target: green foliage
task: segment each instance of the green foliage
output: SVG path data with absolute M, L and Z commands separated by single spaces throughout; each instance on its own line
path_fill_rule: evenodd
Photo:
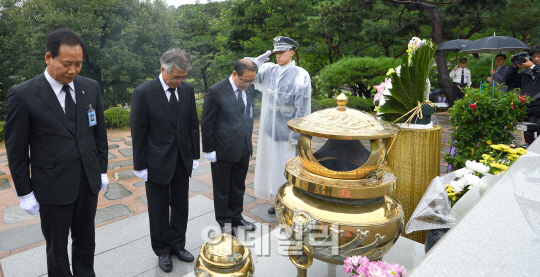
M 256 102 L 254 105 L 254 115 L 252 115 L 256 118 L 260 117 L 261 113 L 262 102 Z
M 374 108 L 373 98 L 366 98 L 353 96 L 349 96 L 348 99 L 347 107 L 356 109 L 368 112 L 372 112 Z M 337 107 L 336 99 L 332 98 L 320 99 L 322 100 L 311 99 L 311 112 L 313 112 L 329 108 L 333 108 Z
M 130 111 L 126 109 L 119 107 L 113 107 L 104 111 L 104 115 L 107 128 L 119 128 L 128 129 L 130 126 Z
M 453 128 L 452 140 L 456 142 L 454 145 L 457 149 L 455 156 L 445 155 L 445 160 L 458 169 L 464 167 L 467 160 L 482 160 L 482 154 L 488 154 L 492 151 L 489 144 L 507 144 L 514 143 L 514 137 L 512 133 L 515 129 L 517 123 L 523 121 L 526 117 L 526 107 L 530 102 L 530 98 L 525 96 L 526 101 L 523 104 L 519 95 L 512 93 L 505 93 L 496 88 L 493 100 L 491 89 L 483 89 L 481 94 L 479 89 L 469 88 L 465 88 L 465 97 L 455 102 L 454 106 L 450 109 L 449 118 Z
M 353 96 L 348 98 L 348 102 L 346 106 L 352 108 L 368 112 L 373 112 L 374 108 L 373 97 L 370 98 L 356 97 Z
M 312 113 L 317 111 L 322 110 L 321 105 L 319 100 L 315 99 L 312 98 L 311 101 L 311 111 Z
M 399 65 L 400 60 L 391 58 L 381 57 L 377 58 L 369 57 L 349 57 L 340 60 L 337 62 L 327 66 L 319 72 L 320 85 L 322 89 L 322 96 L 331 97 L 340 93 L 340 88 L 345 87 L 351 90 L 351 95 L 354 96 L 366 95 L 367 97 L 371 96 L 372 87 L 384 81 L 385 76 L 389 68 L 393 68 Z
M 203 107 L 196 107 L 198 119 L 200 124 L 201 121 L 202 114 L 203 110 Z
M 4 121 L 0 121 L 0 142 L 4 141 Z
M 414 51 L 409 59 L 409 55 L 403 55 L 401 65 L 399 77 L 397 72 L 392 72 L 390 76 L 392 80 L 392 89 L 390 89 L 391 95 L 386 97 L 387 99 L 384 105 L 380 107 L 380 111 L 384 113 L 381 116 L 383 120 L 393 122 L 417 106 L 418 102 L 423 103 L 430 91 L 428 80 L 431 65 L 435 51 L 435 47 L 433 47 L 427 42 Z M 400 121 L 404 121 L 408 118 L 404 117 Z

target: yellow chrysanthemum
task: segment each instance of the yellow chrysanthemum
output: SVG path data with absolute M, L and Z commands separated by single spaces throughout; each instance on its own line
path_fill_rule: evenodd
M 527 150 L 523 148 L 517 148 L 516 151 L 521 155 L 523 155 L 527 153 Z
M 510 149 L 505 149 L 505 151 L 511 154 L 517 154 L 517 150 L 516 149 L 508 148 Z
M 493 162 L 494 163 L 490 163 L 490 166 L 494 168 L 502 168 L 500 167 L 501 165 L 501 164 Z
M 492 143 L 492 142 L 493 141 L 489 140 L 485 142 L 489 145 L 493 144 Z
M 501 172 L 499 171 L 494 171 L 493 174 L 495 175 Z
M 516 158 L 513 156 L 512 155 L 508 155 L 507 158 L 512 161 L 514 161 Z
M 498 145 L 490 145 L 491 148 L 497 150 L 501 150 L 502 148 Z
M 447 196 L 455 196 L 455 193 L 448 193 Z
M 489 160 L 487 159 L 491 158 L 491 156 L 487 154 L 482 154 L 482 158 L 485 160 Z
M 500 168 L 504 171 L 506 171 L 509 167 L 505 165 L 503 165 L 501 163 Z
M 500 144 L 499 145 L 499 146 L 502 150 L 507 151 L 510 149 L 511 149 L 508 145 Z

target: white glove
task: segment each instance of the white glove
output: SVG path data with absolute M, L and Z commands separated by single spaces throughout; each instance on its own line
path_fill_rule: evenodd
M 216 154 L 216 153 L 214 150 L 213 152 L 207 153 L 205 153 L 205 157 L 211 162 L 213 163 L 217 161 Z
M 272 52 L 270 49 L 263 54 L 259 56 L 253 60 L 257 65 L 259 67 L 265 62 L 270 60 L 269 56 L 273 53 Z
M 193 164 L 192 168 L 194 171 L 197 167 L 198 169 L 199 164 L 199 160 L 193 160 Z
M 24 196 L 20 196 L 21 201 L 20 204 L 21 209 L 22 209 L 28 213 L 28 214 L 33 215 L 39 214 L 40 210 L 40 208 L 39 204 L 36 199 L 33 192 L 31 192 L 31 193 Z
M 99 191 L 102 191 L 106 189 L 108 184 L 109 184 L 109 180 L 107 176 L 107 174 L 101 174 L 101 179 L 102 183 L 101 186 L 101 190 Z
M 145 169 L 138 171 L 134 171 L 135 175 L 145 181 L 147 181 L 148 176 L 148 172 L 147 169 Z

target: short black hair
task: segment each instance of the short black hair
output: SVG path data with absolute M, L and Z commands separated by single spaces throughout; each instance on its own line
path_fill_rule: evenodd
M 52 58 L 58 57 L 59 53 L 59 49 L 62 44 L 70 45 L 71 46 L 80 45 L 83 51 L 83 56 L 86 52 L 86 47 L 84 42 L 80 36 L 73 31 L 68 29 L 59 29 L 52 32 L 47 35 L 45 48 L 46 52 L 50 53 Z
M 529 55 L 540 54 L 540 44 L 535 46 L 529 50 Z
M 499 54 L 495 56 L 495 58 L 499 57 L 503 57 L 506 61 L 507 57 L 507 56 L 503 54 Z
M 234 65 L 234 71 L 236 71 L 238 75 L 238 76 L 242 76 L 245 70 L 254 71 L 256 74 L 258 71 L 258 67 L 252 60 L 246 59 L 239 59 L 241 60 L 237 60 Z

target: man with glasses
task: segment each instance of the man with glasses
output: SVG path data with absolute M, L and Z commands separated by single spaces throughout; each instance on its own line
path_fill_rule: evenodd
M 262 92 L 262 98 L 260 128 L 258 143 L 254 185 L 256 196 L 266 199 L 270 199 L 271 195 L 275 196 L 278 190 L 286 181 L 284 174 L 285 163 L 296 155 L 295 145 L 297 144 L 300 134 L 290 130 L 287 125 L 287 121 L 311 114 L 311 81 L 308 72 L 295 64 L 292 59 L 296 50 L 299 46 L 297 42 L 287 37 L 280 36 L 273 39 L 274 48 L 273 52 L 276 56 L 277 64 L 266 62 L 273 51 L 269 51 L 253 60 L 260 68 L 255 80 L 255 88 Z M 275 210 L 273 206 L 268 210 L 268 214 L 274 214 Z
M 529 50 L 529 54 L 532 59 L 525 58 L 525 62 L 518 64 L 520 65 L 513 64 L 513 67 L 509 70 L 504 79 L 509 88 L 521 88 L 520 95 L 527 95 L 536 101 L 531 102 L 527 112 L 529 118 L 528 122 L 532 122 L 540 124 L 540 79 L 540 45 L 538 45 Z M 520 67 L 524 69 L 518 73 Z M 513 58 L 512 54 L 511 58 Z
M 183 82 L 188 72 L 192 67 L 189 55 L 180 49 L 170 49 L 161 56 L 161 74 L 157 77 L 140 85 L 133 91 L 131 111 L 131 129 L 133 148 L 133 155 L 135 175 L 146 182 L 146 188 L 152 249 L 158 257 L 159 267 L 166 272 L 172 271 L 172 262 L 170 255 L 175 255 L 183 262 L 192 262 L 195 258 L 185 249 L 186 241 L 186 231 L 188 216 L 189 176 L 198 167 L 200 154 L 199 131 L 199 123 L 196 110 L 194 90 L 192 86 Z
M 239 227 L 252 231 L 257 227 L 252 223 L 248 222 L 242 217 L 243 205 L 243 199 L 245 191 L 245 180 L 248 169 L 250 157 L 253 151 L 252 140 L 254 101 L 254 88 L 251 86 L 259 69 L 254 62 L 248 59 L 242 59 L 235 62 L 232 74 L 227 78 L 222 80 L 210 87 L 206 93 L 201 121 L 202 143 L 206 158 L 211 162 L 215 214 L 216 220 L 219 224 L 222 232 L 235 236 L 235 228 Z
M 509 67 L 505 65 L 506 59 L 506 55 L 502 54 L 498 54 L 495 58 L 495 62 L 497 66 L 497 69 L 491 69 L 490 72 L 491 76 L 487 77 L 487 81 L 491 84 L 494 80 L 495 81 L 495 85 L 500 87 L 500 91 L 507 92 L 507 86 L 504 82 L 504 77 L 506 73 L 506 72 L 511 69 Z

